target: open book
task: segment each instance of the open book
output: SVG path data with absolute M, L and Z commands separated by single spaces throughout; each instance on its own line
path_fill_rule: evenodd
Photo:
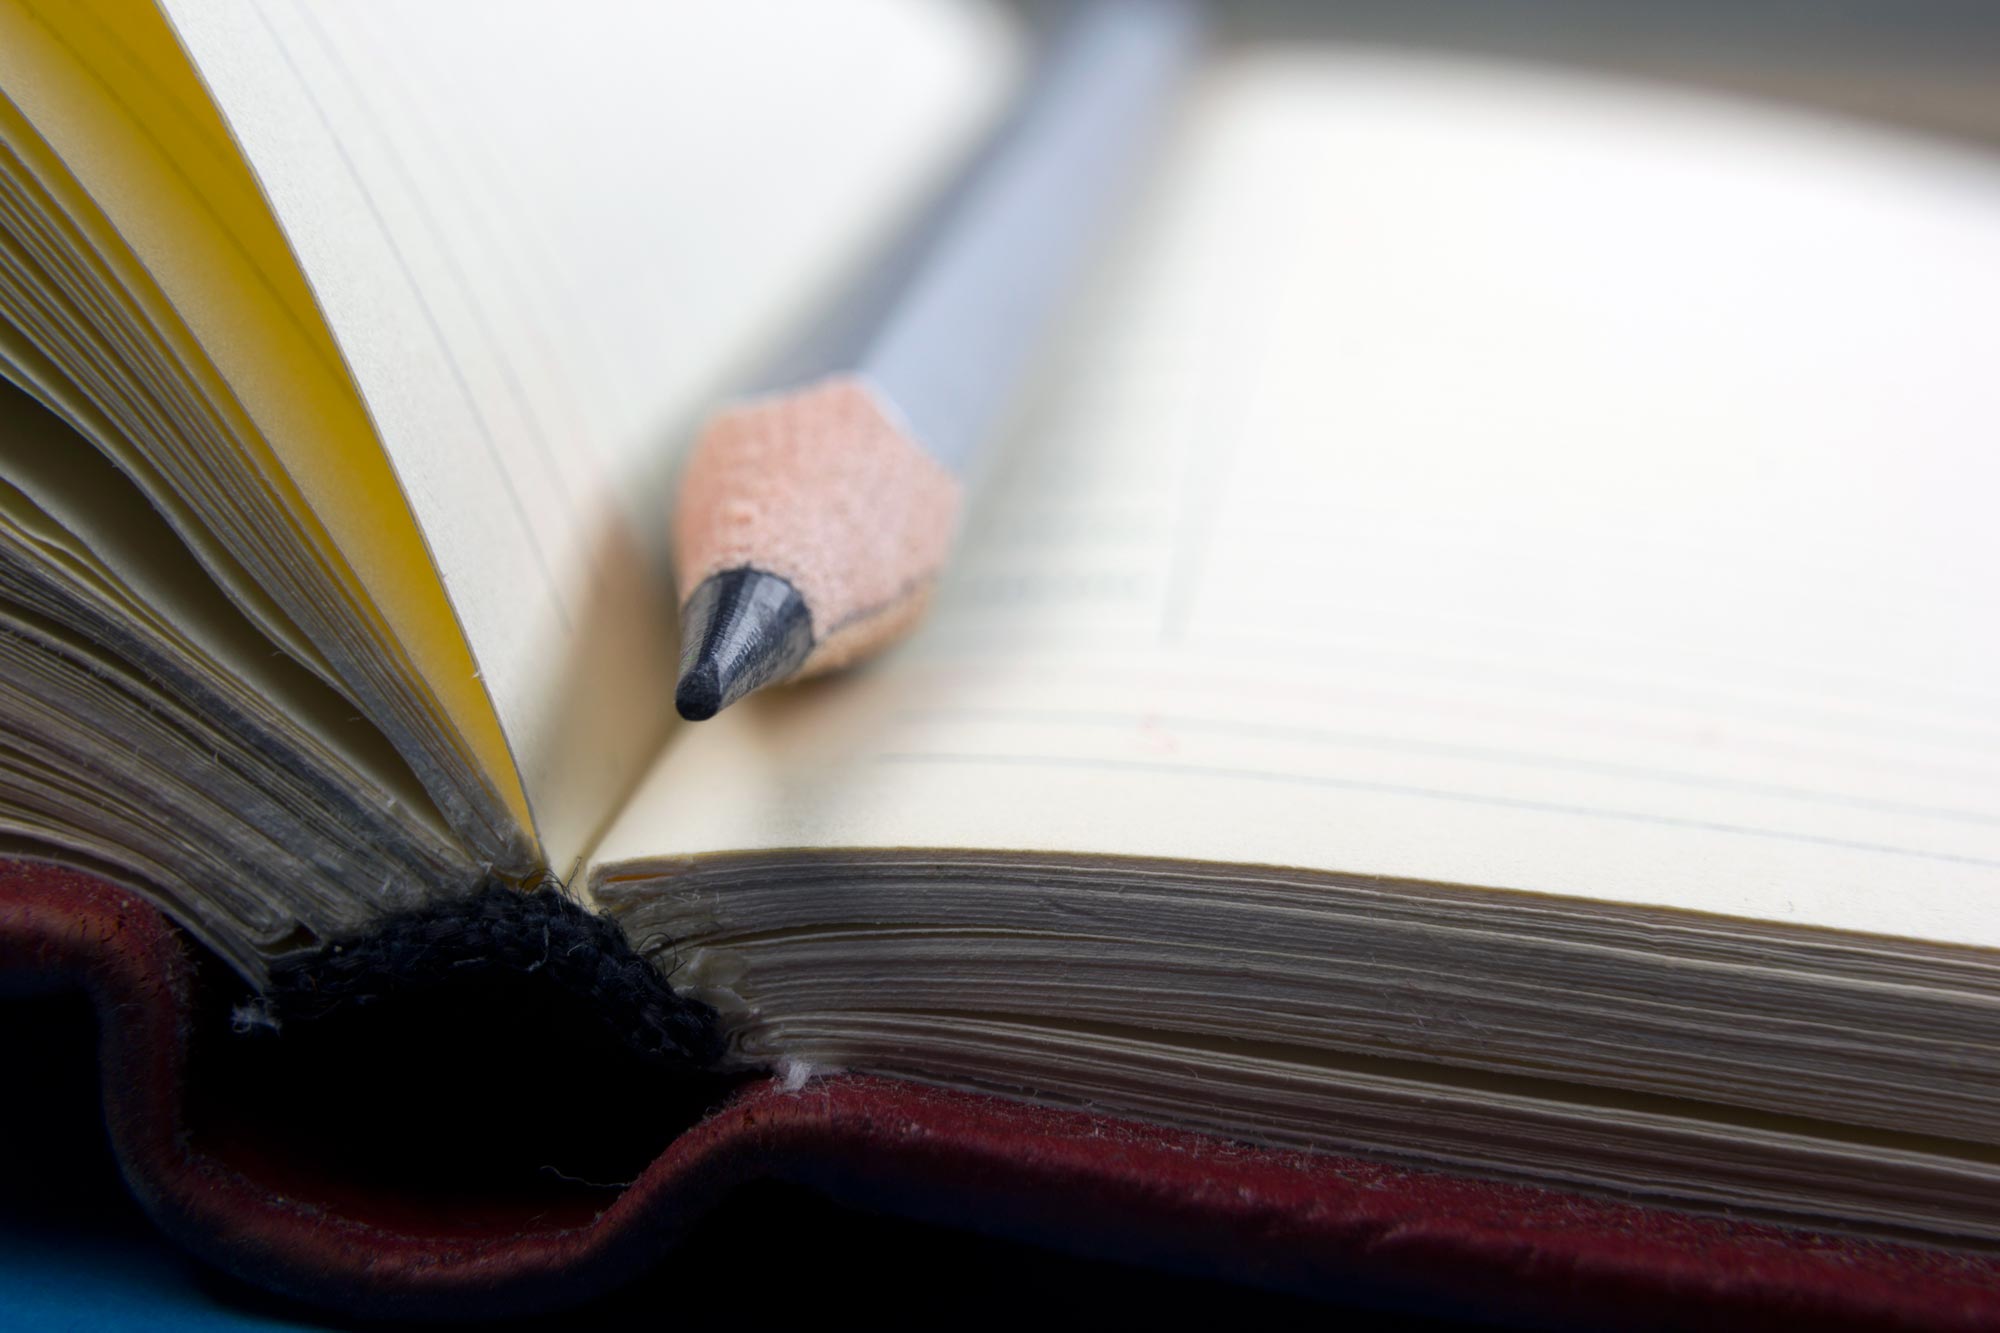
M 738 1063 L 870 1070 L 1104 1108 L 1269 1143 L 1345 1149 L 1854 1227 L 2000 1241 L 2000 523 L 2000 169 L 1969 151 L 1794 113 L 1491 65 L 1307 47 L 1223 46 L 1190 91 L 1154 172 L 989 464 L 956 567 L 917 638 L 867 669 L 759 698 L 700 728 L 670 726 L 672 591 L 662 557 L 675 448 L 690 424 L 894 234 L 1002 106 L 1030 48 L 1001 11 L 931 3 L 540 8 L 0 0 L 0 487 L 0 831 L 141 888 L 250 979 L 419 905 L 555 874 L 721 1016 Z

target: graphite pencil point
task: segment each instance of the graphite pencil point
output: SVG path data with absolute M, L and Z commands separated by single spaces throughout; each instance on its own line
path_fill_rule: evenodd
M 813 644 L 811 619 L 805 603 L 789 580 L 750 567 L 720 571 L 704 580 L 687 599 L 682 610 L 682 653 L 675 700 L 677 711 L 687 721 L 704 721 L 755 689 L 793 675 L 809 654 Z

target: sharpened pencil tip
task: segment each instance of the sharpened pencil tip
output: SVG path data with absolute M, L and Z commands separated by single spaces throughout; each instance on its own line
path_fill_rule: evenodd
M 721 571 L 704 580 L 687 599 L 682 611 L 682 653 L 675 700 L 677 710 L 686 721 L 704 721 L 759 687 L 789 677 L 803 664 L 813 645 L 810 613 L 791 582 L 763 571 L 741 568 Z
M 684 671 L 677 685 L 675 699 L 677 711 L 687 721 L 702 721 L 714 716 L 723 705 L 719 675 L 712 663 L 700 663 L 691 669 Z

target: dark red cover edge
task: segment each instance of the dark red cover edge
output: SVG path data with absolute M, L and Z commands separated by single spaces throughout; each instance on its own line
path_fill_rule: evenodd
M 186 1074 L 195 971 L 183 936 L 149 905 L 86 874 L 30 863 L 0 862 L 0 989 L 84 988 L 98 1010 L 106 1124 L 130 1185 L 156 1221 L 186 1248 L 262 1286 L 330 1308 L 373 1315 L 461 1317 L 560 1305 L 596 1294 L 648 1266 L 730 1189 L 759 1178 L 807 1183 L 851 1203 L 1105 1257 L 1162 1265 L 1307 1293 L 1361 1291 L 1507 1319 L 1572 1326 L 2000 1328 L 2000 1257 L 1815 1234 L 1340 1157 L 1255 1150 L 1190 1133 L 876 1078 L 822 1078 L 794 1091 L 760 1082 L 673 1142 L 617 1200 L 588 1223 L 481 1235 L 422 1216 L 312 1197 L 188 1131 Z

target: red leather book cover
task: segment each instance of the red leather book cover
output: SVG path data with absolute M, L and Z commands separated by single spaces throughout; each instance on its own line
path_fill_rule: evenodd
M 127 1180 L 157 1224 L 192 1252 L 263 1287 L 350 1314 L 456 1318 L 564 1306 L 623 1282 L 659 1260 L 718 1203 L 754 1181 L 796 1182 L 851 1204 L 1061 1249 L 1308 1294 L 1369 1292 L 1372 1299 L 1555 1327 L 1856 1328 L 2000 1328 L 2000 1256 L 1827 1235 L 1334 1156 L 1277 1152 L 1076 1112 L 862 1076 L 819 1079 L 793 1090 L 762 1080 L 724 1090 L 620 1188 L 533 1197 L 491 1193 L 443 1199 L 378 1186 L 291 1150 L 282 1124 L 257 1124 L 227 1103 L 242 1089 L 201 1056 L 206 1032 L 230 1024 L 213 964 L 151 906 L 87 875 L 28 863 L 0 863 L 0 994 L 80 988 L 95 1002 L 106 1124 Z

